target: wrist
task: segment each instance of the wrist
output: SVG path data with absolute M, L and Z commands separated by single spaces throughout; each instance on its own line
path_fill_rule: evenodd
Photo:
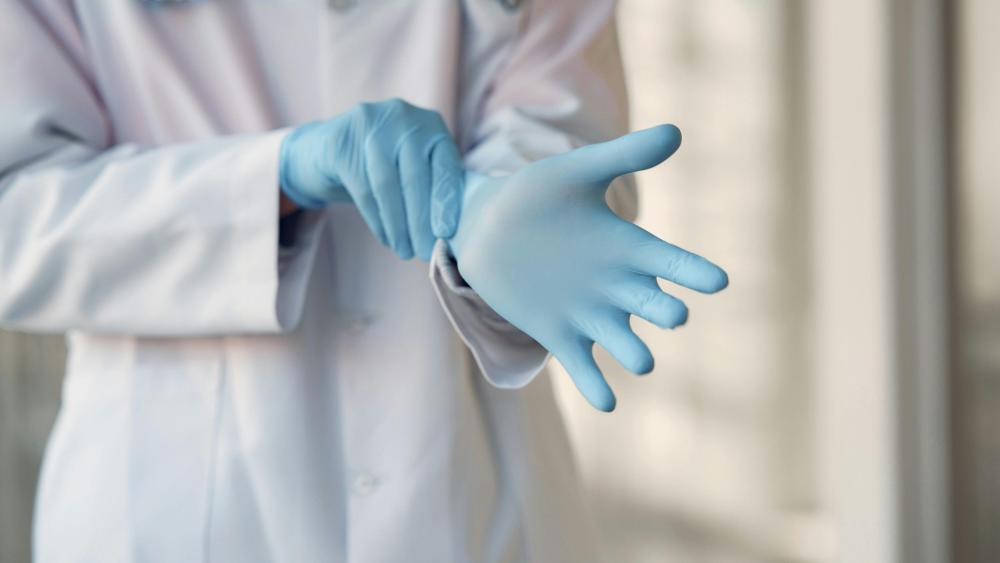
M 324 192 L 329 180 L 320 170 L 323 156 L 322 141 L 316 138 L 323 133 L 318 129 L 322 127 L 322 122 L 313 122 L 297 127 L 287 134 L 282 142 L 279 153 L 279 180 L 282 202 L 282 213 L 289 209 L 304 208 L 318 209 L 327 206 L 326 198 L 318 197 Z
M 286 217 L 299 210 L 299 206 L 285 195 L 284 192 L 279 192 L 279 216 L 282 218 Z

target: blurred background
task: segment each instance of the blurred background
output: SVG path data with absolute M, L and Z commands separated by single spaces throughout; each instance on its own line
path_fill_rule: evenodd
M 685 131 L 684 147 L 668 164 L 639 176 L 642 202 L 641 224 L 663 238 L 711 257 L 731 271 L 732 287 L 718 298 L 683 293 L 693 312 L 688 326 L 667 333 L 634 323 L 657 355 L 657 370 L 645 378 L 633 378 L 602 357 L 619 397 L 619 410 L 609 417 L 589 409 L 554 365 L 554 384 L 567 419 L 610 562 L 792 562 L 927 563 L 1000 561 L 1000 220 L 999 107 L 1000 1 L 979 0 L 621 0 L 618 28 L 631 90 L 633 129 L 671 120 Z M 62 339 L 0 333 L 0 563 L 28 561 L 31 512 L 38 464 L 58 406 L 63 356 Z

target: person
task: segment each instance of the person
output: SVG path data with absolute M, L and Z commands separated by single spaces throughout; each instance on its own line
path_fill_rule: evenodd
M 319 2 L 18 0 L 0 5 L 0 125 L 0 323 L 15 330 L 67 333 L 69 352 L 61 409 L 46 452 L 35 513 L 34 557 L 39 561 L 354 561 L 359 562 L 588 561 L 595 553 L 565 434 L 547 381 L 535 379 L 552 351 L 589 401 L 600 410 L 614 409 L 614 396 L 590 355 L 595 341 L 635 372 L 650 371 L 653 356 L 628 327 L 629 314 L 669 327 L 685 322 L 687 309 L 657 287 L 657 276 L 710 293 L 727 285 L 726 274 L 704 259 L 671 246 L 632 224 L 635 194 L 627 173 L 655 165 L 675 151 L 681 139 L 675 127 L 661 126 L 609 141 L 626 132 L 626 103 L 611 0 L 580 3 L 557 0 L 368 0 Z

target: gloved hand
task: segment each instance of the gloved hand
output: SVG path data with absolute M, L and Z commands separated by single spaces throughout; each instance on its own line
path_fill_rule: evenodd
M 595 342 L 607 349 L 626 369 L 638 374 L 647 373 L 654 367 L 651 352 L 629 327 L 629 315 L 636 315 L 666 329 L 685 323 L 688 312 L 683 302 L 659 289 L 657 277 L 706 293 L 714 293 L 728 286 L 727 273 L 709 261 L 661 240 L 641 228 L 616 216 L 604 201 L 609 183 L 617 176 L 649 168 L 668 158 L 680 145 L 680 131 L 667 124 L 634 133 L 609 142 L 587 146 L 530 164 L 511 176 L 496 178 L 475 175 L 467 176 L 461 222 L 449 244 L 464 280 L 499 314 L 540 343 L 560 361 L 586 399 L 599 410 L 612 411 L 617 401 L 593 359 L 592 348 Z
M 436 238 L 447 238 L 453 235 L 458 223 L 461 202 L 463 171 L 459 152 L 442 118 L 436 112 L 416 107 L 398 99 L 380 102 L 359 104 L 349 111 L 325 121 L 306 124 L 293 130 L 282 142 L 280 161 L 280 182 L 283 193 L 300 207 L 321 208 L 332 202 L 345 201 L 353 202 L 375 237 L 405 260 L 415 254 L 428 261 Z

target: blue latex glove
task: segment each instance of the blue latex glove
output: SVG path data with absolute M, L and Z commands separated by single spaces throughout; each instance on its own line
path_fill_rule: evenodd
M 688 311 L 683 302 L 659 289 L 656 277 L 702 292 L 714 293 L 728 286 L 727 273 L 705 259 L 663 241 L 639 227 L 616 216 L 604 201 L 609 183 L 617 176 L 649 168 L 668 158 L 680 145 L 680 132 L 675 126 L 663 125 L 538 161 L 507 177 L 491 178 L 476 174 L 467 177 L 460 227 L 449 243 L 462 277 L 497 313 L 535 339 L 561 362 L 582 394 L 597 410 L 612 411 L 616 400 L 592 357 L 592 348 L 595 341 L 610 352 L 625 368 L 639 375 L 653 368 L 652 353 L 629 327 L 629 315 L 637 315 L 663 328 L 673 328 L 686 322 Z
M 280 162 L 280 183 L 286 196 L 302 208 L 321 208 L 333 202 L 353 202 L 375 237 L 405 260 L 415 254 L 425 261 L 429 259 L 436 238 L 451 238 L 457 227 L 461 203 L 463 172 L 459 152 L 441 116 L 436 112 L 416 107 L 398 99 L 380 102 L 359 104 L 349 111 L 325 121 L 306 124 L 292 131 L 282 142 Z

